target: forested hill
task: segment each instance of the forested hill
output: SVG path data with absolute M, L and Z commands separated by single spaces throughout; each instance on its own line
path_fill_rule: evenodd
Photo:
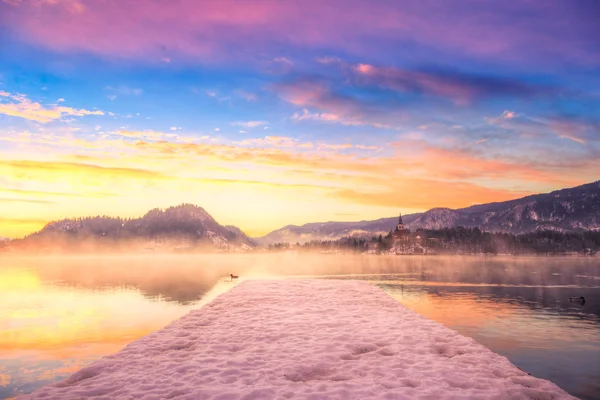
M 191 204 L 183 204 L 165 209 L 152 209 L 142 217 L 129 219 L 114 217 L 100 216 L 60 220 L 49 223 L 43 229 L 20 240 L 15 240 L 10 243 L 10 248 L 15 250 L 82 251 L 107 251 L 111 250 L 128 251 L 184 250 L 188 249 L 229 251 L 236 250 L 247 250 L 254 246 L 254 242 L 237 227 L 220 225 L 213 217 L 202 208 Z

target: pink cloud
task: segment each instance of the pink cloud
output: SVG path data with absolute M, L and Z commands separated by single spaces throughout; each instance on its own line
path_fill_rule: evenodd
M 564 117 L 553 117 L 549 118 L 539 117 L 533 117 L 507 110 L 497 117 L 489 117 L 485 119 L 489 124 L 499 126 L 505 128 L 519 129 L 521 137 L 536 137 L 542 134 L 550 134 L 562 139 L 567 139 L 581 144 L 585 144 L 589 141 L 596 141 L 600 140 L 600 123 L 593 120 L 589 120 Z
M 580 144 L 585 144 L 587 139 L 588 132 L 592 131 L 594 127 L 592 124 L 588 124 L 577 121 L 573 121 L 564 119 L 555 119 L 549 122 L 550 128 L 561 138 L 571 140 Z M 596 126 L 597 132 L 600 132 L 600 127 Z
M 353 106 L 349 102 L 344 99 L 334 97 L 327 83 L 306 79 L 288 83 L 282 83 L 274 85 L 275 91 L 284 99 L 290 103 L 299 106 L 315 106 L 320 107 L 325 104 L 332 105 L 346 109 Z
M 369 123 L 362 118 L 366 107 L 355 100 L 351 98 L 335 94 L 328 85 L 322 82 L 309 80 L 301 80 L 293 82 L 273 85 L 273 89 L 281 98 L 289 103 L 303 108 L 302 112 L 297 112 L 291 118 L 296 121 L 309 120 L 326 121 L 340 123 L 346 125 L 363 125 Z M 308 109 L 318 110 L 318 112 L 312 112 Z
M 466 105 L 479 98 L 495 96 L 509 95 L 529 96 L 546 90 L 543 88 L 534 88 L 517 81 L 486 76 L 480 76 L 448 71 L 424 71 L 412 70 L 390 67 L 379 67 L 367 64 L 360 64 L 352 66 L 341 64 L 352 71 L 359 84 L 374 85 L 404 93 L 417 93 L 451 99 L 456 104 Z M 505 117 L 510 118 L 515 115 L 508 115 Z
M 233 122 L 229 125 L 236 126 L 247 128 L 255 128 L 266 125 L 269 123 L 265 121 L 236 121 L 238 122 Z
M 392 128 L 394 124 L 405 118 L 404 112 L 398 109 L 392 104 L 363 101 L 357 98 L 334 92 L 330 84 L 322 81 L 309 79 L 299 79 L 294 81 L 272 85 L 271 89 L 284 101 L 302 108 L 302 110 L 294 113 L 290 119 L 297 121 L 304 121 L 309 120 L 333 123 L 352 126 L 367 125 L 384 129 Z
M 255 102 L 258 100 L 257 96 L 253 93 L 251 93 L 241 89 L 239 89 L 235 91 L 237 95 L 241 97 L 243 99 L 249 102 Z
M 458 2 L 444 2 L 428 0 L 384 1 L 335 0 L 304 3 L 288 1 L 180 0 L 167 4 L 158 0 L 145 0 L 142 7 L 139 1 L 83 0 L 4 0 L 0 5 L 0 13 L 9 27 L 24 39 L 58 51 L 85 51 L 107 56 L 159 60 L 177 54 L 204 61 L 233 56 L 237 59 L 243 54 L 254 54 L 283 44 L 298 47 L 338 48 L 353 54 L 380 54 L 382 48 L 393 49 L 400 43 L 417 43 L 452 54 L 457 53 L 497 59 L 523 64 L 543 60 L 558 60 L 564 62 L 597 63 L 600 59 L 594 39 L 598 31 L 590 12 L 585 10 L 583 4 L 573 5 L 568 2 L 541 3 L 532 1 L 508 2 L 465 0 Z
M 344 125 L 362 125 L 366 124 L 361 119 L 355 118 L 346 119 L 338 114 L 324 112 L 320 113 L 319 112 L 313 113 L 306 109 L 302 109 L 302 113 L 294 113 L 292 116 L 292 120 L 299 121 L 309 120 L 331 122 L 340 123 Z

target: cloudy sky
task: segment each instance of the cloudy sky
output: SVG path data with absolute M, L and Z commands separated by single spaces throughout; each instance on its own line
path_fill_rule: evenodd
M 600 171 L 600 7 L 595 0 L 512 1 L 354 0 L 170 0 L 0 0 L 0 236 L 21 237 L 54 219 L 88 215 L 139 216 L 152 208 L 188 203 L 200 204 L 222 224 L 235 224 L 252 236 L 288 225 L 319 221 L 372 219 L 440 207 L 457 208 L 485 202 L 505 200 L 598 180 Z

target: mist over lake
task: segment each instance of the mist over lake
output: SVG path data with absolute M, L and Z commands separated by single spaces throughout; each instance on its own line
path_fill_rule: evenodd
M 315 277 L 326 279 L 356 279 L 370 281 L 413 310 L 477 340 L 534 376 L 551 380 L 572 394 L 586 400 L 600 397 L 600 260 L 593 258 L 541 257 L 519 258 L 505 257 L 365 256 L 279 253 L 263 255 L 163 256 L 1 257 L 0 265 L 0 398 L 8 398 L 65 378 L 83 366 L 119 350 L 132 341 L 159 329 L 236 285 L 227 278 L 231 272 L 240 275 L 240 279 Z M 585 296 L 585 304 L 568 301 L 571 296 Z

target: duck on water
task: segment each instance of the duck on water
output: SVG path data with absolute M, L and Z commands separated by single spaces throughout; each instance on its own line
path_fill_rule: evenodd
M 570 297 L 569 300 L 571 302 L 580 303 L 578 304 L 583 304 L 585 303 L 585 299 L 582 295 L 581 297 Z

